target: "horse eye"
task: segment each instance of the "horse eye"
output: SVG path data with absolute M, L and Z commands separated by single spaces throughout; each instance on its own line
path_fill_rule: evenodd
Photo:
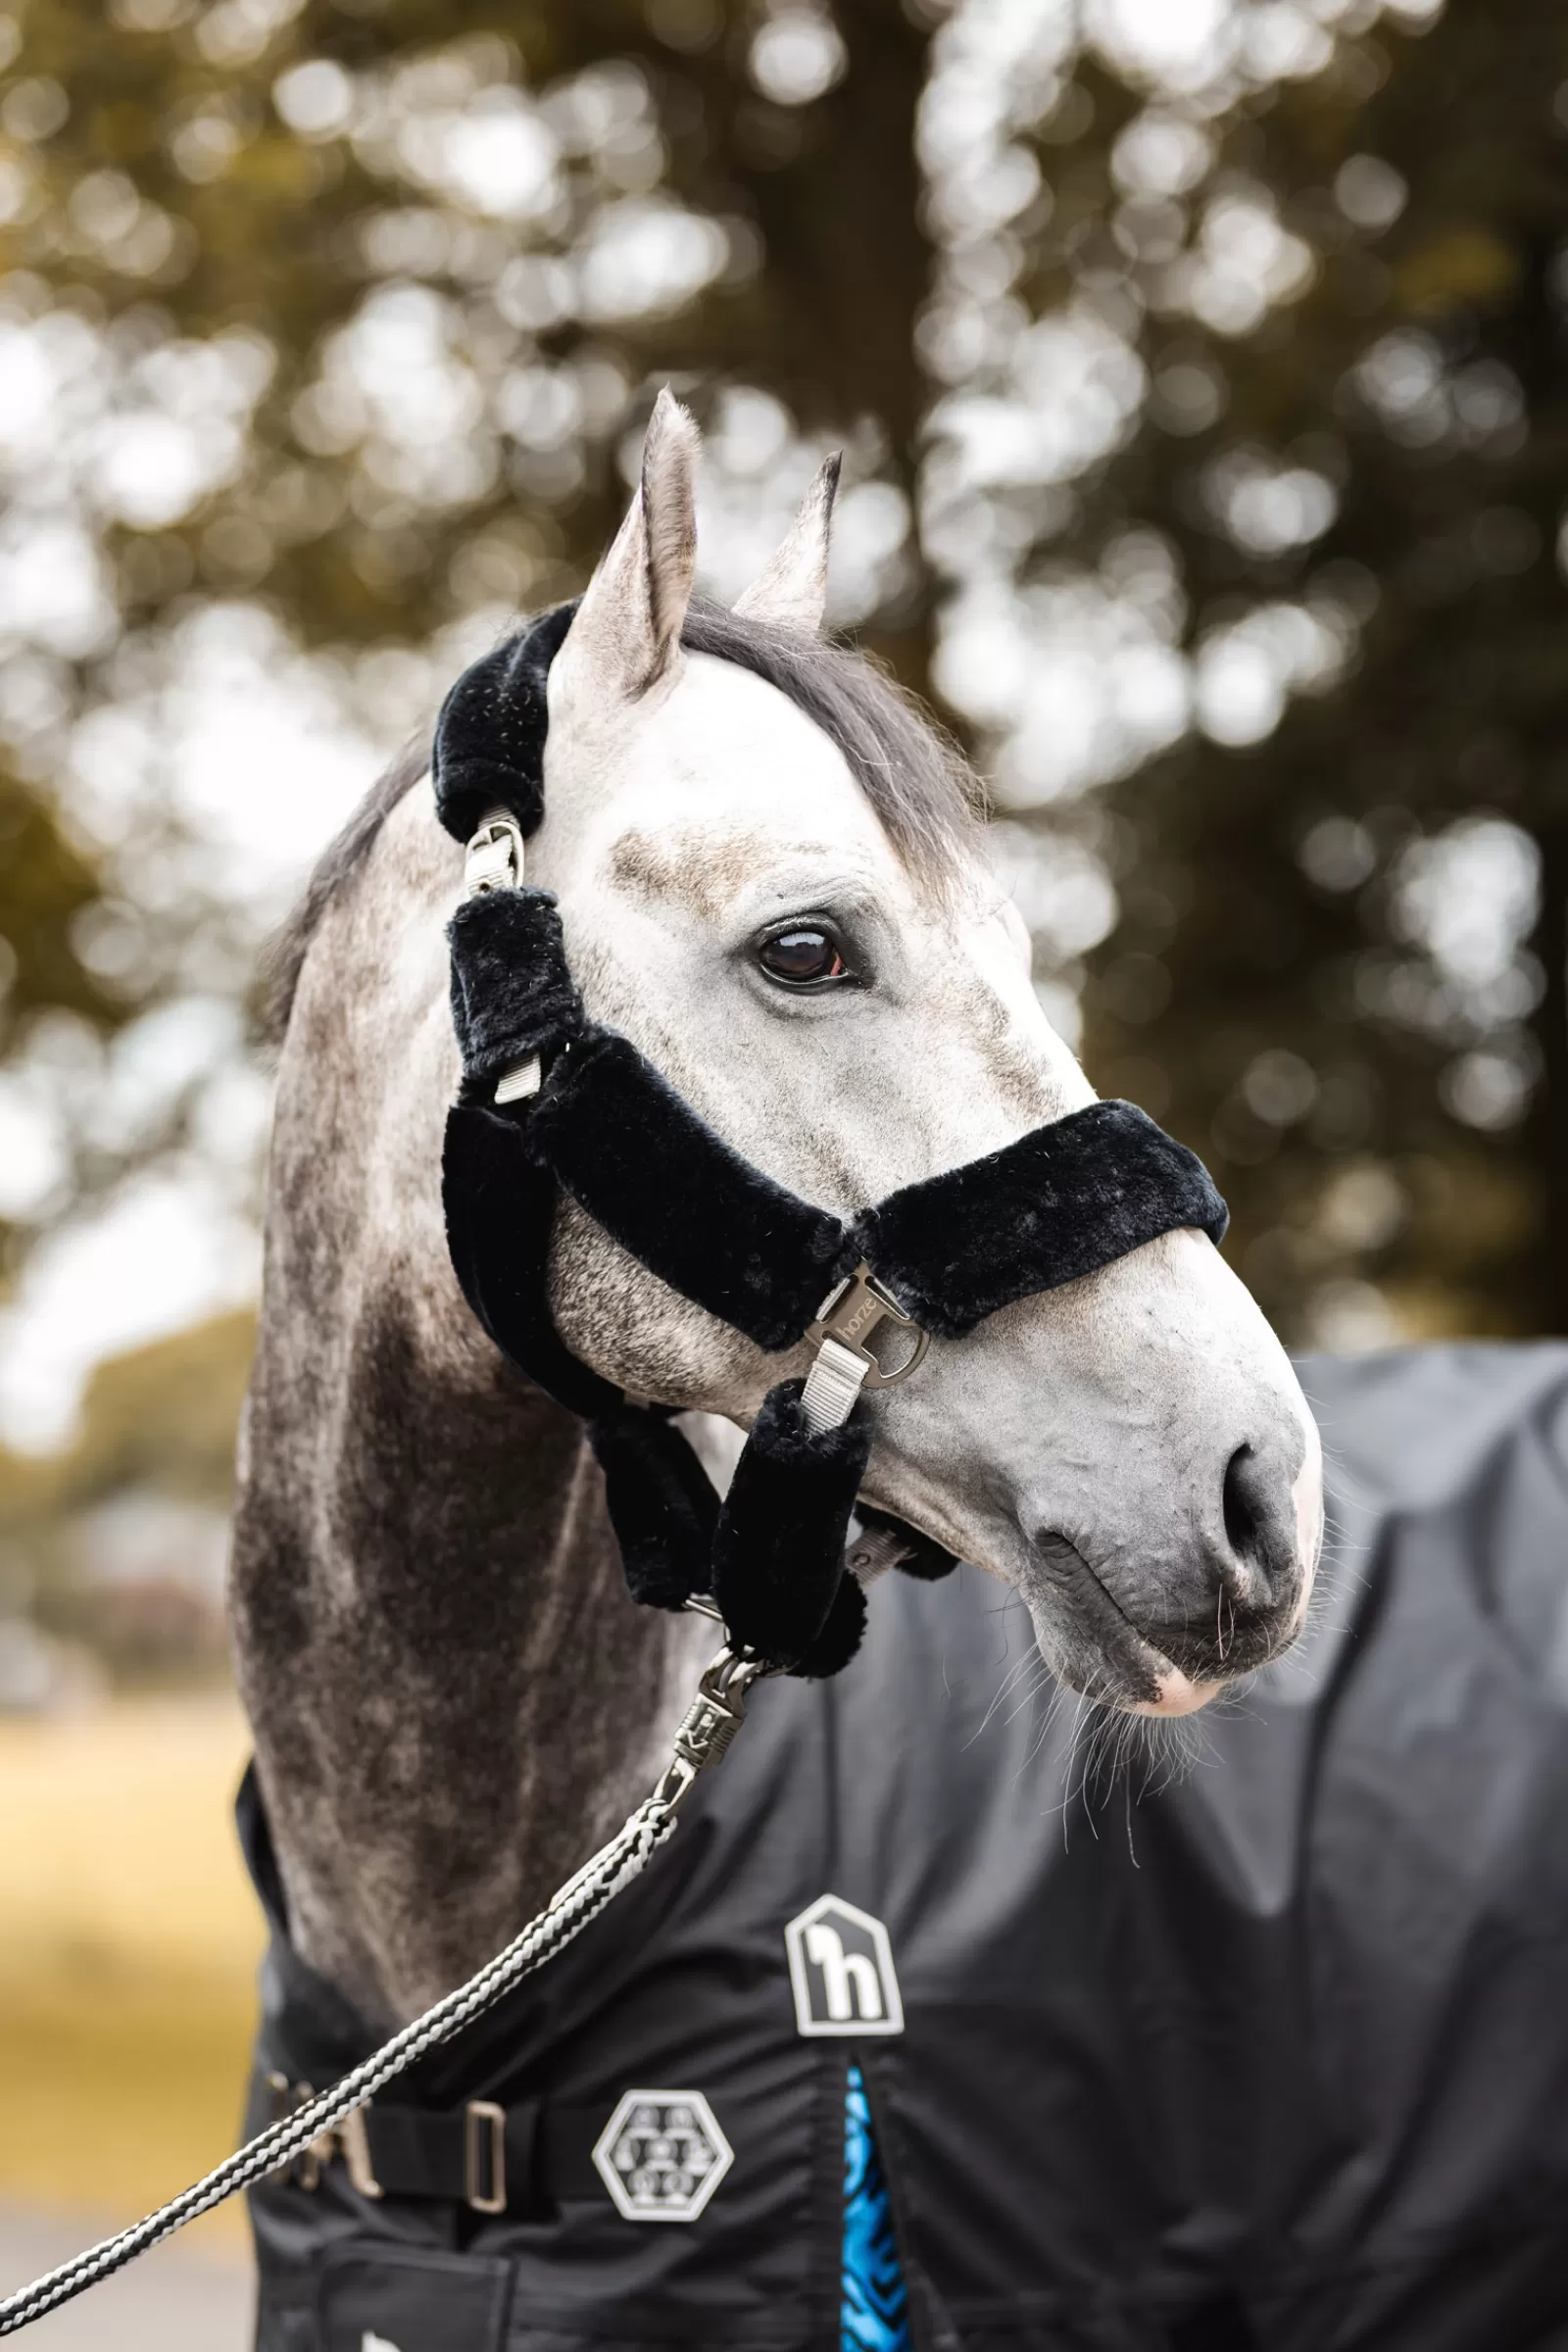
M 834 936 L 824 928 L 802 923 L 775 934 L 760 943 L 757 956 L 762 970 L 775 980 L 794 987 L 809 987 L 846 981 L 854 977 Z

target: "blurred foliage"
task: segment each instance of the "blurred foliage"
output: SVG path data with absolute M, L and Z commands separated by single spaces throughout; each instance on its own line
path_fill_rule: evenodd
M 58 1455 L 11 1455 L 0 1449 L 0 1533 L 41 1517 L 83 1508 L 131 1487 L 226 1511 L 231 1493 L 235 1437 L 255 1338 L 255 1317 L 247 1310 L 233 1312 L 105 1360 L 88 1379 L 74 1441 Z
M 1282 88 L 1228 129 L 1216 163 L 1271 190 L 1283 222 L 1319 255 L 1311 284 L 1241 344 L 1187 329 L 1178 360 L 1225 387 L 1213 421 L 1178 434 L 1149 424 L 1101 480 L 1092 530 L 1129 514 L 1154 520 L 1178 552 L 1198 638 L 1240 603 L 1316 594 L 1350 617 L 1355 649 L 1343 681 L 1293 703 L 1265 741 L 1233 750 L 1196 736 L 1119 789 L 1128 834 L 1123 918 L 1087 999 L 1097 1055 L 1152 1062 L 1165 1075 L 1175 1124 L 1207 1147 L 1239 1213 L 1235 1245 L 1248 1278 L 1287 1317 L 1315 1282 L 1356 1259 L 1396 1296 L 1407 1330 L 1568 1330 L 1568 1248 L 1550 1204 L 1568 1195 L 1568 1027 L 1563 989 L 1568 876 L 1568 600 L 1554 556 L 1568 491 L 1563 244 L 1568 228 L 1568 145 L 1562 113 L 1568 18 L 1532 0 L 1448 8 L 1424 38 L 1348 48 L 1333 70 Z M 1426 836 L 1501 817 L 1535 839 L 1544 884 L 1533 941 L 1467 994 L 1423 952 L 1405 896 Z M 1308 547 L 1249 548 L 1223 526 L 1215 476 L 1238 449 L 1309 469 L 1330 486 L 1335 519 Z M 1152 991 L 1141 956 L 1169 977 Z M 1150 334 L 1152 368 L 1171 367 Z
M 100 980 L 84 967 L 72 942 L 72 918 L 95 903 L 98 893 L 91 865 L 63 836 L 50 811 L 14 777 L 0 771 L 0 1042 L 10 1024 L 32 1011 L 62 1005 L 92 1018 L 112 1018 L 120 1008 Z
M 78 1438 L 62 1462 L 62 1498 L 80 1504 L 131 1485 L 226 1510 L 231 1494 L 235 1434 L 254 1346 L 255 1320 L 250 1311 L 236 1311 L 107 1360 L 94 1371 L 85 1390 Z
M 1564 495 L 1568 18 L 1540 0 L 1233 2 L 1211 69 L 1136 54 L 1112 6 L 892 0 L 32 0 L 0 91 L 0 316 L 42 330 L 85 434 L 71 491 L 111 609 L 21 660 L 16 790 L 31 795 L 0 896 L 20 1013 L 50 1001 L 105 1024 L 190 983 L 190 928 L 145 904 L 113 844 L 99 858 L 108 913 L 84 919 L 94 846 L 53 815 L 73 731 L 136 688 L 191 615 L 223 599 L 268 606 L 369 704 L 397 703 L 388 654 L 465 640 L 579 583 L 619 511 L 626 437 L 666 376 L 722 427 L 737 389 L 779 403 L 784 442 L 837 437 L 897 525 L 850 617 L 996 766 L 1014 865 L 1032 874 L 1047 987 L 1082 997 L 1092 1073 L 1144 1101 L 1208 1154 L 1235 1208 L 1239 1263 L 1291 1336 L 1374 1336 L 1389 1299 L 1407 1330 L 1568 1328 L 1568 1248 L 1546 1206 L 1568 1187 L 1564 591 L 1554 559 Z M 1027 683 L 1055 637 L 1103 607 L 1137 658 L 1102 688 L 1101 751 L 1062 767 L 1073 712 Z M 1522 928 L 1465 946 L 1464 900 L 1512 894 Z M 1003 621 L 1024 651 L 1007 700 Z
M 21 1617 L 95 1660 L 119 1688 L 209 1681 L 224 1667 L 225 1642 L 219 1594 L 238 1420 L 254 1343 L 255 1317 L 247 1311 L 228 1314 L 103 1361 L 88 1381 L 74 1441 L 55 1456 L 0 1454 L 0 1630 Z
M 266 589 L 309 640 L 416 638 L 493 594 L 543 602 L 575 583 L 619 517 L 624 491 L 609 461 L 636 389 L 650 376 L 735 376 L 775 387 L 807 424 L 875 418 L 907 467 L 923 403 L 910 349 L 926 273 L 911 135 L 925 38 L 896 6 L 865 6 L 845 20 L 851 70 L 808 113 L 766 105 L 738 71 L 752 27 L 748 8 L 666 5 L 650 13 L 626 0 L 559 7 L 380 0 L 366 8 L 272 0 L 122 0 L 115 7 L 50 0 L 26 16 L 4 127 L 15 129 L 18 85 L 46 129 L 27 144 L 30 195 L 0 252 L 92 322 L 112 321 L 127 345 L 226 337 L 263 379 L 237 473 L 176 528 L 112 531 L 121 612 L 133 623 L 192 589 Z M 542 364 L 535 381 L 509 384 L 509 400 L 570 397 L 586 429 L 566 464 L 531 461 L 526 427 L 506 451 L 492 413 L 452 416 L 422 482 L 376 448 L 374 406 L 332 369 L 332 339 L 380 280 L 437 291 L 455 352 L 486 393 L 520 364 Z M 612 289 L 583 310 L 562 262 L 586 259 L 606 209 L 659 191 L 662 202 L 732 226 L 710 300 L 648 308 Z M 518 130 L 528 121 L 505 103 L 515 85 L 560 92 L 551 129 L 564 154 L 538 203 L 519 186 L 488 221 L 433 151 L 456 120 L 469 132 Z M 343 137 L 350 75 L 376 93 L 367 135 Z

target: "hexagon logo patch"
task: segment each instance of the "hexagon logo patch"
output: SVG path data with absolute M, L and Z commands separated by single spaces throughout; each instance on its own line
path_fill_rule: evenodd
M 905 2030 L 902 2003 L 887 1929 L 881 1922 L 838 1897 L 824 1894 L 787 1926 L 785 1936 L 799 2033 L 806 2036 L 845 2036 L 900 2034 Z
M 685 2090 L 636 2089 L 624 2092 L 594 2148 L 593 2161 L 621 2216 L 635 2222 L 693 2222 L 700 2216 L 735 2158 L 704 2094 Z

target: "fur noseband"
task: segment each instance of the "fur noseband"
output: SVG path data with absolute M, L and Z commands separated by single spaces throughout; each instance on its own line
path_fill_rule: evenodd
M 768 1392 L 722 1505 L 666 1408 L 631 1400 L 568 1352 L 556 1331 L 547 1297 L 550 1237 L 559 1195 L 569 1194 L 622 1248 L 672 1288 L 771 1352 L 797 1347 L 833 1294 L 860 1265 L 922 1332 L 957 1339 L 1001 1306 L 1074 1280 L 1180 1226 L 1223 1237 L 1228 1212 L 1201 1162 L 1130 1102 L 1098 1102 L 965 1166 L 901 1190 L 849 1223 L 779 1186 L 718 1137 L 627 1039 L 589 1020 L 568 970 L 559 915 L 551 894 L 523 886 L 489 889 L 464 903 L 450 924 L 453 1017 L 465 1063 L 462 1098 L 449 1116 L 443 1176 L 449 1245 L 465 1297 L 493 1340 L 530 1378 L 586 1421 L 607 1481 L 607 1503 L 635 1598 L 668 1608 L 710 1590 L 733 1636 L 803 1674 L 835 1673 L 858 1647 L 865 1610 L 859 1585 L 844 1570 L 844 1544 L 871 1442 L 864 1417 L 816 1428 L 796 1380 Z M 566 605 L 471 667 L 448 694 L 437 726 L 432 771 L 441 822 L 463 842 L 500 806 L 527 836 L 542 819 L 547 673 L 575 609 Z M 950 1557 L 883 1513 L 860 1514 L 916 1574 L 945 1573 Z M 532 1098 L 497 1102 L 497 1081 L 536 1056 L 545 1074 Z

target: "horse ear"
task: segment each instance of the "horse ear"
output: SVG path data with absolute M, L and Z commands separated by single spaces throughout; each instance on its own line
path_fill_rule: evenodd
M 832 516 L 842 464 L 842 452 L 826 458 L 778 551 L 734 605 L 735 613 L 812 635 L 820 632 L 824 611 Z
M 696 554 L 695 474 L 701 440 L 695 421 L 665 387 L 660 394 L 646 429 L 639 487 L 618 534 L 594 573 L 550 674 L 553 710 L 563 696 L 581 695 L 591 708 L 618 701 L 635 701 L 679 670 L 681 630 L 693 587 Z

